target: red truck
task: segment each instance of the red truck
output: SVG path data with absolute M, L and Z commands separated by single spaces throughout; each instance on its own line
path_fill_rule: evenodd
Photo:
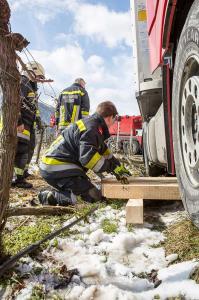
M 199 227 L 199 0 L 132 0 L 131 3 L 134 35 L 136 35 L 134 48 L 137 57 L 138 91 L 136 95 L 141 114 L 143 118 L 143 146 L 144 150 L 145 164 L 149 174 L 157 174 L 163 168 L 173 175 L 176 173 L 184 206 L 193 222 Z
M 127 116 L 120 116 L 118 121 L 113 124 L 109 129 L 109 130 L 111 137 L 108 142 L 109 147 L 114 151 L 119 151 L 129 155 L 139 154 L 141 151 L 142 137 L 141 133 L 142 127 L 142 117 L 140 116 L 131 116 L 125 115 Z

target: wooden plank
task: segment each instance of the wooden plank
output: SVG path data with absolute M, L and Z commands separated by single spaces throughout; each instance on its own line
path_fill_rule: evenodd
M 163 183 L 177 183 L 177 178 L 175 177 L 128 177 L 129 184 L 130 183 Z M 105 178 L 101 181 L 104 183 L 107 183 L 118 184 L 118 181 L 114 178 Z
M 129 200 L 126 205 L 126 223 L 129 224 L 143 224 L 143 199 L 129 199 Z
M 178 184 L 176 183 L 162 183 L 144 182 L 140 182 L 135 180 L 134 183 L 132 180 L 129 184 L 125 185 L 118 182 L 112 182 L 102 181 L 102 193 L 104 197 L 115 199 L 140 199 L 163 200 L 181 200 Z

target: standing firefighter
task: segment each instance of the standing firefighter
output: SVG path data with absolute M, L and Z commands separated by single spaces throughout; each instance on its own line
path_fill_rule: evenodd
M 121 177 L 130 175 L 129 171 L 112 155 L 105 142 L 105 140 L 109 138 L 109 132 L 108 128 L 113 124 L 116 118 L 117 114 L 116 108 L 112 102 L 108 101 L 99 104 L 95 114 L 84 119 L 78 121 L 66 128 L 51 146 L 42 159 L 40 166 L 40 171 L 42 176 L 47 182 L 49 184 L 57 190 L 43 191 L 39 193 L 39 201 L 44 205 L 63 205 L 74 204 L 76 201 L 76 196 L 80 195 L 84 201 L 91 202 L 99 201 L 103 198 L 101 193 L 91 182 L 85 173 L 90 169 L 99 174 L 103 172 L 113 173 L 119 180 Z
M 35 139 L 34 132 L 34 123 L 38 116 L 37 90 L 37 86 L 36 79 L 44 79 L 45 76 L 43 67 L 37 62 L 31 62 L 25 66 L 29 72 L 24 71 L 21 76 L 21 83 L 20 87 L 21 93 L 21 106 L 19 118 L 18 122 L 17 133 L 18 140 L 15 158 L 14 169 L 16 178 L 12 181 L 12 186 L 16 187 L 25 188 L 31 188 L 32 184 L 28 183 L 25 179 L 24 174 L 25 169 L 31 158 L 33 153 L 35 144 L 34 139 Z M 30 71 L 35 78 L 35 81 L 29 79 L 29 73 Z
M 84 79 L 80 78 L 77 78 L 74 84 L 67 88 L 62 91 L 58 99 L 58 102 L 56 108 L 56 123 L 58 131 L 60 132 L 66 128 L 66 127 L 72 123 L 89 115 L 90 106 L 90 102 L 88 94 L 86 90 L 85 89 L 85 83 Z

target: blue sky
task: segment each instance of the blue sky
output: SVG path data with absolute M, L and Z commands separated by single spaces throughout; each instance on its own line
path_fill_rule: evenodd
M 132 44 L 133 36 L 131 27 L 130 6 L 130 0 L 38 0 L 8 0 L 12 12 L 11 21 L 12 31 L 21 33 L 31 42 L 28 48 L 31 52 L 36 60 L 44 66 L 46 73 L 46 77 L 54 79 L 53 86 L 58 96 L 60 91 L 71 84 L 76 77 L 84 77 L 87 83 L 86 87 L 90 96 L 91 104 L 91 110 L 94 111 L 98 103 L 105 100 L 110 100 L 114 102 L 121 114 L 135 114 L 139 113 L 135 97 L 135 60 L 133 56 Z M 43 93 L 41 97 L 44 101 L 51 103 L 51 98 Z M 45 90 L 47 94 L 52 94 L 47 85 L 45 85 Z M 22 57 L 26 62 L 26 58 L 22 52 Z

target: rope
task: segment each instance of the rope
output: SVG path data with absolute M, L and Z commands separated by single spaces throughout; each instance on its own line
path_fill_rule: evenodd
M 23 50 L 23 51 L 29 63 L 31 63 L 31 62 L 27 54 L 28 53 L 31 57 L 34 62 L 37 63 L 34 57 L 27 47 L 24 49 Z M 49 95 L 51 94 L 46 93 L 44 86 L 44 82 L 43 84 L 42 82 L 43 88 L 44 95 L 49 96 L 52 98 L 56 98 L 57 96 L 55 91 L 51 84 L 48 82 L 48 84 L 52 91 L 54 95 L 55 96 Z

